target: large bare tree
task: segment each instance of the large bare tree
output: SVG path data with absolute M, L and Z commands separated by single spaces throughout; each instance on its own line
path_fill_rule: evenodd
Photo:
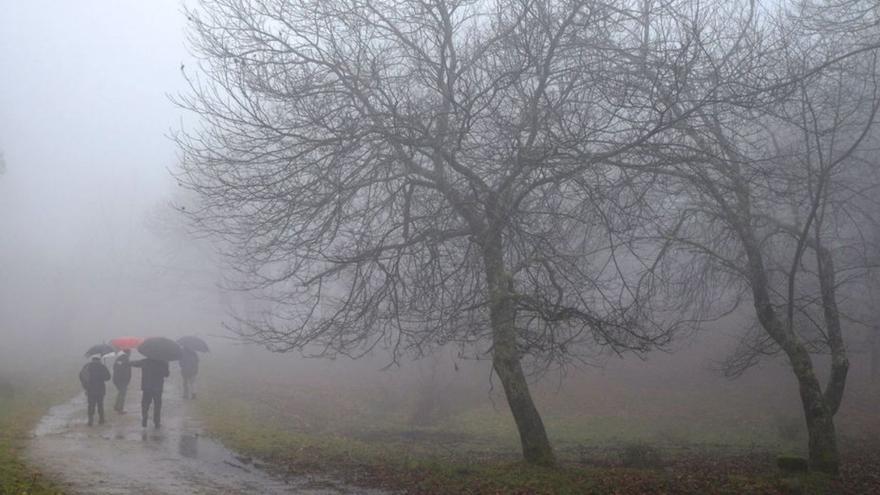
M 554 454 L 528 388 L 524 367 L 575 359 L 594 348 L 644 350 L 668 340 L 670 328 L 654 298 L 652 263 L 644 260 L 659 250 L 628 241 L 651 181 L 615 166 L 615 159 L 638 151 L 717 98 L 743 98 L 765 90 L 737 84 L 755 66 L 755 47 L 739 46 L 737 32 L 753 25 L 749 2 L 697 7 L 690 2 L 510 0 L 492 1 L 412 0 L 205 0 L 189 14 L 193 48 L 202 58 L 199 74 L 190 77 L 192 91 L 178 102 L 202 118 L 198 128 L 178 136 L 183 155 L 179 181 L 199 195 L 202 207 L 187 210 L 198 227 L 224 238 L 245 285 L 268 295 L 274 303 L 265 318 L 239 321 L 236 329 L 242 336 L 282 352 L 305 348 L 323 354 L 359 355 L 381 344 L 397 355 L 447 343 L 486 344 L 519 431 L 525 460 L 534 464 L 554 465 Z M 699 75 L 700 90 L 686 84 L 703 55 L 697 39 L 728 53 L 720 65 Z
M 864 249 L 865 239 L 860 229 L 873 213 L 859 206 L 876 190 L 876 163 L 869 158 L 877 143 L 874 129 L 880 101 L 876 49 L 844 30 L 819 32 L 804 26 L 802 18 L 776 18 L 779 49 L 772 72 L 787 74 L 778 77 L 789 82 L 785 90 L 764 101 L 756 100 L 747 105 L 713 104 L 691 114 L 680 128 L 679 147 L 654 162 L 658 173 L 657 203 L 665 206 L 655 226 L 656 238 L 670 245 L 668 276 L 693 289 L 709 285 L 729 287 L 729 295 L 751 299 L 758 323 L 729 363 L 727 371 L 736 375 L 755 363 L 761 355 L 784 354 L 797 380 L 809 437 L 809 459 L 812 469 L 837 474 L 840 462 L 833 418 L 842 402 L 849 365 L 843 335 L 844 327 L 839 295 L 854 273 L 864 275 L 868 267 L 850 254 Z M 827 382 L 822 386 L 814 359 L 819 353 L 831 356 Z M 676 263 L 686 259 L 686 268 Z

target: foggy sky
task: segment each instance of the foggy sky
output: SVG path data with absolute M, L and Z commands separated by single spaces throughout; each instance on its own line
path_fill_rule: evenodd
M 168 96 L 187 91 L 180 64 L 196 68 L 186 47 L 185 18 L 180 0 L 0 0 L 0 150 L 5 155 L 6 171 L 0 179 L 0 337 L 24 339 L 57 338 L 84 349 L 92 343 L 124 334 L 176 336 L 185 333 L 220 334 L 226 300 L 215 290 L 216 272 L 204 252 L 182 240 L 160 239 L 149 227 L 172 213 L 166 209 L 178 189 L 169 172 L 176 164 L 176 149 L 168 134 L 181 127 L 188 117 L 173 105 Z M 733 334 L 746 324 L 729 325 Z M 715 358 L 723 353 L 723 348 L 708 353 Z M 680 342 L 678 348 L 691 346 L 691 342 Z
M 168 99 L 185 88 L 180 66 L 190 59 L 185 43 L 184 22 L 180 0 L 91 0 L 72 2 L 57 0 L 0 0 L 0 150 L 5 155 L 6 173 L 0 176 L 0 311 L 0 334 L 89 335 L 78 340 L 107 338 L 121 334 L 182 333 L 201 317 L 217 319 L 215 303 L 210 296 L 194 295 L 193 282 L 206 267 L 197 264 L 180 271 L 182 259 L 194 257 L 186 249 L 157 237 L 149 225 L 174 197 L 176 185 L 169 173 L 176 163 L 176 150 L 168 134 L 181 127 L 183 115 Z

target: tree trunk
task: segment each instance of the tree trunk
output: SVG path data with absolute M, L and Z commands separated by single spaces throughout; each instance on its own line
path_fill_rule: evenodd
M 839 475 L 839 465 L 840 461 L 836 441 L 836 433 L 833 418 L 830 414 L 821 412 L 821 408 L 811 409 L 805 406 L 809 439 L 809 465 L 812 470 L 835 476 Z
M 799 389 L 809 437 L 809 464 L 811 469 L 835 476 L 839 475 L 839 455 L 836 442 L 836 433 L 833 419 L 834 414 L 827 402 L 806 351 L 802 346 L 798 345 L 796 351 L 790 356 L 793 370 L 799 382 Z
M 831 356 L 830 372 L 824 394 L 825 403 L 831 418 L 836 414 L 843 399 L 849 367 L 849 363 L 843 337 L 838 306 L 836 300 L 836 277 L 832 253 L 822 245 L 817 237 L 815 244 L 817 256 L 819 278 L 824 316 L 826 324 L 825 332 Z
M 519 352 L 516 345 L 515 318 L 515 310 L 512 289 L 512 281 L 504 269 L 500 240 L 483 247 L 490 301 L 490 317 L 493 339 L 493 367 L 502 384 L 519 433 L 524 459 L 528 463 L 552 468 L 556 463 L 555 456 L 549 441 L 540 415 L 531 397 L 527 381 L 521 365 Z
M 749 229 L 741 228 L 742 238 L 749 262 L 750 279 L 754 305 L 759 321 L 768 334 L 776 341 L 789 358 L 792 370 L 798 380 L 801 399 L 809 437 L 809 463 L 811 469 L 836 476 L 839 472 L 839 455 L 836 443 L 836 435 L 833 418 L 842 397 L 848 366 L 837 326 L 833 325 L 830 331 L 835 334 L 831 344 L 833 348 L 832 372 L 829 381 L 829 395 L 824 394 L 815 373 L 811 357 L 794 332 L 779 319 L 771 302 L 768 279 L 757 242 Z M 828 307 L 834 300 L 825 300 L 826 319 L 831 316 L 836 325 L 836 305 Z M 825 275 L 834 268 L 826 258 Z M 833 282 L 833 279 L 824 279 L 821 283 Z M 829 295 L 823 291 L 823 298 Z

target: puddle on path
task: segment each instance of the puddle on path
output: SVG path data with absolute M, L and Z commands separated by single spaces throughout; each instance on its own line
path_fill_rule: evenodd
M 237 456 L 218 442 L 206 437 L 189 404 L 180 399 L 178 390 L 169 384 L 163 396 L 162 427 L 157 430 L 151 425 L 144 429 L 140 423 L 140 390 L 130 390 L 126 406 L 128 414 L 119 416 L 111 410 L 116 391 L 110 387 L 105 402 L 107 409 L 107 424 L 91 427 L 86 426 L 86 401 L 84 395 L 52 408 L 37 426 L 27 454 L 31 463 L 53 479 L 58 480 L 66 492 L 101 495 L 118 494 L 314 494 L 380 494 L 384 492 L 351 487 L 322 476 L 299 476 L 282 479 L 261 469 L 248 459 Z

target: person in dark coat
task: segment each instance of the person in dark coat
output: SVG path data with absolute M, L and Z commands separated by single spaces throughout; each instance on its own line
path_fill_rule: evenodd
M 148 358 L 130 362 L 130 366 L 141 368 L 142 410 L 142 426 L 146 427 L 148 422 L 149 412 L 151 405 L 153 406 L 153 420 L 155 428 L 159 428 L 161 423 L 161 414 L 162 396 L 164 384 L 164 379 L 170 375 L 168 361 L 166 361 Z
M 196 396 L 194 386 L 195 379 L 198 373 L 199 359 L 197 352 L 185 347 L 182 350 L 182 354 L 179 362 L 181 373 L 183 380 L 183 399 L 195 399 Z
M 130 355 L 131 351 L 127 348 L 121 355 L 116 358 L 113 365 L 113 382 L 117 390 L 117 395 L 114 410 L 120 414 L 125 414 L 124 406 L 127 393 L 127 389 L 131 379 Z
M 105 419 L 103 403 L 106 390 L 105 382 L 111 379 L 109 371 L 101 361 L 99 357 L 95 356 L 82 369 L 79 376 L 82 385 L 86 393 L 88 404 L 87 412 L 88 416 L 88 425 L 92 426 L 95 412 L 97 408 L 99 420 L 99 424 L 104 424 Z

